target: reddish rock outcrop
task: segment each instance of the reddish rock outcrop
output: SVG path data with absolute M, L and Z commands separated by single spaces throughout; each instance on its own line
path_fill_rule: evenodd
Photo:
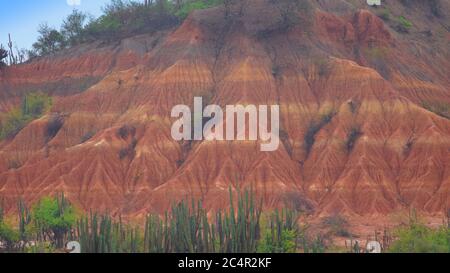
M 174 201 L 188 197 L 204 198 L 207 207 L 214 208 L 227 204 L 229 188 L 253 188 L 269 208 L 289 203 L 314 207 L 317 216 L 339 212 L 351 215 L 384 215 L 400 209 L 414 207 L 429 214 L 438 214 L 450 206 L 450 120 L 423 107 L 439 102 L 450 106 L 450 61 L 447 48 L 436 42 L 433 54 L 421 53 L 414 55 L 415 44 L 394 31 L 369 10 L 357 10 L 335 15 L 328 9 L 318 6 L 309 25 L 277 30 L 278 10 L 262 1 L 252 1 L 252 6 L 237 22 L 224 21 L 221 8 L 194 12 L 178 29 L 158 35 L 156 46 L 149 37 L 131 38 L 115 47 L 87 46 L 76 53 L 50 57 L 5 70 L 0 77 L 0 110 L 18 103 L 23 86 L 59 81 L 64 78 L 99 77 L 98 81 L 85 90 L 62 93 L 55 88 L 54 94 L 60 94 L 50 112 L 64 115 L 64 124 L 54 138 L 48 140 L 44 133 L 50 114 L 32 122 L 11 140 L 1 142 L 0 154 L 0 195 L 5 197 L 8 208 L 13 208 L 18 197 L 22 196 L 31 203 L 42 196 L 64 191 L 69 199 L 82 208 L 138 216 L 149 211 L 163 211 Z M 191 105 L 195 96 L 203 96 L 208 103 L 222 105 L 234 104 L 281 105 L 281 146 L 275 153 L 260 152 L 259 142 L 175 142 L 170 135 L 172 107 L 179 104 Z

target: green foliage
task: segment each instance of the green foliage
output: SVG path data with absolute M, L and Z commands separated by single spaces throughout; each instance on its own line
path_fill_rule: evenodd
M 110 216 L 106 215 L 98 216 L 100 215 L 92 213 L 88 216 L 83 217 L 77 221 L 75 239 L 80 242 L 82 249 L 81 248 L 82 253 L 135 253 L 143 251 L 143 242 L 140 231 L 139 229 L 123 224 L 121 219 L 118 221 L 114 221 Z
M 0 221 L 1 223 L 4 219 L 4 213 L 5 215 L 4 206 L 4 199 L 0 199 Z
M 14 246 L 19 240 L 20 239 L 19 232 L 12 227 L 12 225 L 8 224 L 4 218 L 4 202 L 2 198 L 0 201 L 0 242 L 6 243 L 5 244 L 7 251 L 9 251 L 13 250 Z
M 4 139 L 13 137 L 14 136 L 27 124 L 32 120 L 29 116 L 24 116 L 20 109 L 21 108 L 15 108 L 8 112 L 4 117 L 0 127 L 0 139 Z
M 147 216 L 143 234 L 139 228 L 124 225 L 121 220 L 115 221 L 108 216 L 99 216 L 95 214 L 82 218 L 77 222 L 76 237 L 80 242 L 84 253 L 122 253 L 126 252 L 133 253 L 139 252 L 154 253 L 193 253 L 226 252 L 238 253 L 243 252 L 256 252 L 257 244 L 259 237 L 259 219 L 261 212 L 261 208 L 256 206 L 252 194 L 246 193 L 239 196 L 237 212 L 234 205 L 230 205 L 230 211 L 226 212 L 219 211 L 216 215 L 215 221 L 209 221 L 207 213 L 201 202 L 190 202 L 183 201 L 172 206 L 171 210 L 162 218 L 158 215 L 152 214 Z M 230 191 L 230 204 L 233 202 Z
M 282 210 L 281 213 L 277 210 L 271 217 L 269 222 L 269 226 L 264 229 L 263 239 L 261 241 L 258 246 L 258 252 L 263 253 L 295 253 L 297 250 L 297 240 L 299 233 L 299 231 L 297 223 L 298 219 L 298 215 L 294 211 L 288 210 Z
M 409 33 L 409 31 L 412 27 L 413 26 L 412 22 L 411 22 L 403 16 L 398 16 L 396 22 L 397 20 L 397 24 L 396 29 L 398 32 L 405 33 Z
M 37 42 L 33 44 L 33 49 L 28 52 L 30 58 L 51 54 L 68 47 L 91 41 L 102 40 L 108 42 L 116 41 L 130 36 L 162 30 L 169 28 L 179 23 L 187 17 L 192 11 L 209 8 L 223 4 L 224 0 L 180 0 L 176 1 L 164 0 L 150 1 L 146 4 L 140 1 L 126 0 L 111 0 L 103 9 L 103 14 L 99 17 L 95 19 L 80 11 L 74 10 L 63 22 L 59 31 L 43 23 L 39 28 L 39 37 Z
M 414 25 L 413 24 L 403 16 L 399 16 L 398 18 L 398 22 L 404 27 L 409 29 L 410 28 Z
M 65 43 L 72 46 L 80 43 L 83 41 L 84 35 L 83 31 L 86 24 L 87 16 L 86 14 L 82 12 L 77 10 L 73 10 L 73 11 L 63 22 L 61 29 L 61 33 L 64 37 Z
M 300 231 L 297 224 L 299 215 L 295 212 L 287 209 L 274 212 L 267 220 L 267 226 L 261 223 L 262 202 L 256 202 L 252 193 L 247 191 L 243 194 L 237 193 L 238 198 L 235 202 L 230 188 L 230 205 L 229 210 L 216 212 L 215 217 L 211 217 L 203 206 L 201 202 L 191 202 L 183 201 L 175 205 L 163 216 L 152 214 L 147 216 L 143 232 L 141 227 L 123 223 L 121 217 L 117 220 L 106 214 L 101 216 L 94 213 L 78 218 L 73 208 L 61 194 L 55 198 L 47 197 L 42 198 L 32 209 L 31 215 L 23 202 L 19 200 L 19 232 L 2 222 L 0 233 L 0 239 L 5 242 L 9 242 L 12 247 L 17 241 L 22 240 L 26 243 L 32 239 L 36 240 L 34 245 L 20 250 L 33 253 L 44 253 L 53 252 L 64 247 L 63 243 L 68 240 L 75 240 L 80 242 L 83 253 L 211 253 L 215 252 L 226 253 L 285 252 L 291 253 L 296 252 Z M 308 247 L 314 243 L 308 242 Z
M 121 27 L 121 23 L 120 23 L 119 19 L 112 16 L 102 16 L 94 21 L 90 22 L 87 26 L 85 30 L 85 34 L 88 40 L 93 40 L 95 36 L 100 39 L 107 40 L 111 40 L 115 38 L 116 33 L 118 33 Z
M 10 138 L 14 136 L 31 121 L 39 117 L 47 111 L 48 111 L 52 103 L 52 98 L 44 94 L 39 92 L 37 93 L 30 93 L 26 95 L 22 100 L 21 106 L 13 109 L 6 114 L 2 119 L 2 123 L 0 125 L 0 139 Z
M 32 236 L 31 231 L 32 231 L 31 226 L 32 221 L 31 220 L 31 215 L 25 203 L 21 198 L 18 203 L 19 221 L 19 230 L 20 240 L 26 242 Z
M 112 0 L 103 9 L 103 14 L 99 17 L 95 19 L 81 11 L 75 10 L 64 20 L 59 30 L 48 26 L 46 23 L 40 25 L 38 30 L 39 34 L 38 40 L 33 45 L 33 49 L 28 52 L 30 58 L 51 54 L 63 49 L 83 43 L 99 40 L 110 42 L 134 35 L 151 32 L 168 28 L 180 22 L 175 14 L 179 10 L 175 10 L 172 1 L 166 0 L 153 1 L 148 5 L 137 1 L 125 0 Z
M 25 249 L 25 252 L 28 253 L 34 254 L 51 253 L 55 253 L 56 249 L 50 242 L 44 242 L 38 241 L 40 242 L 37 242 L 33 245 Z
M 408 225 L 400 228 L 396 232 L 396 236 L 399 238 L 389 247 L 389 252 L 398 253 L 450 253 L 450 228 L 444 226 L 438 229 L 429 228 L 415 220 Z
M 37 41 L 33 45 L 33 52 L 40 56 L 51 54 L 56 52 L 65 47 L 65 43 L 64 36 L 57 30 L 51 27 L 50 27 L 45 23 L 40 25 L 38 30 L 39 36 Z
M 34 119 L 39 117 L 44 113 L 49 110 L 49 109 L 52 104 L 52 98 L 47 95 L 43 93 L 39 92 L 35 93 L 30 93 L 26 95 L 25 96 L 22 101 L 21 107 L 21 111 L 23 115 Z
M 76 222 L 77 216 L 74 209 L 70 203 L 65 199 L 64 194 L 62 194 L 55 198 L 45 197 L 38 202 L 32 209 L 32 216 L 36 226 L 40 232 L 52 237 L 55 244 L 59 248 L 63 247 L 63 240 L 69 231 Z
M 178 23 L 178 20 L 174 14 L 172 2 L 165 0 L 157 1 L 147 6 L 140 2 L 132 1 L 113 0 L 103 8 L 103 15 L 96 19 L 90 21 L 86 26 L 81 34 L 86 41 L 93 41 L 99 39 L 107 41 L 112 41 L 133 35 L 151 32 L 159 30 L 165 29 Z
M 12 250 L 14 246 L 19 240 L 20 239 L 18 231 L 14 230 L 12 226 L 8 224 L 4 221 L 0 221 L 0 241 L 4 242 L 6 245 L 7 250 Z
M 182 20 L 186 18 L 192 11 L 196 10 L 200 10 L 209 8 L 223 4 L 223 0 L 195 0 L 193 1 L 185 1 L 181 6 L 175 13 L 176 16 Z

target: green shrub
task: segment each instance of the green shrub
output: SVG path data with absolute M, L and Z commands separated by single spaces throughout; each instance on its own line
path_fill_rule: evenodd
M 48 111 L 52 103 L 52 98 L 44 94 L 39 92 L 37 93 L 30 93 L 26 95 L 22 100 L 21 106 L 13 109 L 4 116 L 0 128 L 0 139 L 10 138 L 13 137 L 30 122 L 35 119 L 40 117 L 42 115 L 47 111 Z
M 32 208 L 32 216 L 38 230 L 43 234 L 50 235 L 57 248 L 63 248 L 63 241 L 71 227 L 76 223 L 77 216 L 73 207 L 65 198 L 63 194 L 55 198 L 44 197 Z
M 397 24 L 396 29 L 398 32 L 405 33 L 409 33 L 409 30 L 412 28 L 413 24 L 403 16 L 399 16 L 398 18 L 397 16 Z
M 299 231 L 297 223 L 298 219 L 298 216 L 296 212 L 289 210 L 282 210 L 281 214 L 277 209 L 269 219 L 268 226 L 263 229 L 262 234 L 262 238 L 258 244 L 258 253 L 295 253 L 297 250 L 297 242 Z
M 297 245 L 296 241 L 298 236 L 294 230 L 282 230 L 280 235 L 281 235 L 278 242 L 275 241 L 271 233 L 267 232 L 261 241 L 258 246 L 258 253 L 295 253 L 297 249 Z
M 223 3 L 223 0 L 195 0 L 193 1 L 187 1 L 181 5 L 180 9 L 179 10 L 175 12 L 175 15 L 182 20 L 186 18 L 192 11 L 196 10 L 200 10 L 210 8 L 216 6 L 217 6 Z
M 32 120 L 28 117 L 24 116 L 21 111 L 20 108 L 15 108 L 6 114 L 1 124 L 0 129 L 0 139 L 3 139 L 10 138 L 16 135 L 24 126 Z
M 31 52 L 40 56 L 52 54 L 60 50 L 65 47 L 65 43 L 64 36 L 57 30 L 49 26 L 45 23 L 40 25 L 38 30 L 39 34 L 38 40 L 32 45 L 33 48 Z
M 15 230 L 8 224 L 1 220 L 0 225 L 0 241 L 4 242 L 7 250 L 11 250 L 14 248 L 14 244 L 16 244 L 19 240 L 19 232 Z
M 3 222 L 4 218 L 5 211 L 4 206 L 4 199 L 2 199 L 4 198 L 0 199 L 0 223 Z
M 142 3 L 131 1 L 114 0 L 105 6 L 103 15 L 87 24 L 81 35 L 88 41 L 94 41 L 98 39 L 104 40 L 108 42 L 139 34 L 165 29 L 178 23 L 178 19 L 173 13 L 173 6 L 172 2 L 167 0 L 159 1 L 148 6 L 144 6 Z
M 30 93 L 26 95 L 25 96 L 22 100 L 21 107 L 21 111 L 23 116 L 33 118 L 37 118 L 39 117 L 47 111 L 48 111 L 50 107 L 52 104 L 52 98 L 47 95 L 40 92 L 36 92 L 38 93 Z
M 412 222 L 408 226 L 400 228 L 396 231 L 397 240 L 393 243 L 389 249 L 389 252 L 396 253 L 450 253 L 450 229 L 446 227 L 442 227 L 438 229 L 429 228 L 424 225 L 417 222 Z

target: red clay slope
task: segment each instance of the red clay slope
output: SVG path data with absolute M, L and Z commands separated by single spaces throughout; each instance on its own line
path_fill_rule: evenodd
M 209 208 L 222 207 L 227 201 L 229 188 L 253 188 L 269 207 L 281 205 L 287 201 L 299 206 L 313 207 L 318 215 L 340 212 L 352 215 L 383 215 L 404 208 L 414 207 L 424 212 L 438 214 L 450 206 L 450 120 L 426 109 L 422 105 L 450 104 L 450 64 L 446 37 L 436 38 L 435 44 L 417 42 L 413 45 L 407 41 L 414 35 L 398 34 L 369 10 L 347 9 L 338 13 L 326 4 L 317 5 L 311 22 L 283 31 L 276 29 L 279 15 L 276 9 L 263 1 L 253 1 L 241 19 L 225 23 L 221 8 L 194 12 L 179 28 L 158 38 L 159 42 L 136 53 L 135 47 L 121 54 L 123 46 L 86 49 L 74 57 L 55 57 L 7 69 L 1 76 L 1 104 L 6 109 L 18 101 L 13 87 L 59 80 L 64 77 L 100 77 L 99 81 L 83 92 L 55 93 L 58 98 L 50 113 L 26 126 L 14 139 L 3 141 L 0 147 L 0 194 L 6 198 L 8 208 L 14 208 L 16 199 L 21 196 L 32 203 L 42 196 L 64 191 L 69 199 L 82 208 L 137 216 L 148 211 L 163 211 L 172 202 L 188 196 L 203 198 Z M 261 152 L 258 142 L 175 142 L 170 135 L 172 107 L 179 104 L 191 105 L 195 96 L 202 96 L 210 104 L 280 104 L 281 110 L 282 144 L 277 152 Z M 64 125 L 52 140 L 45 139 L 45 129 L 51 116 L 57 114 L 64 118 Z M 305 139 L 312 124 L 321 124 L 311 146 Z M 353 130 L 361 134 L 351 142 L 349 136 Z M 136 44 L 142 37 L 128 40 Z M 435 49 L 431 55 L 425 51 L 431 47 Z M 325 115 L 331 118 L 323 123 Z M 20 168 L 11 168 L 19 162 Z

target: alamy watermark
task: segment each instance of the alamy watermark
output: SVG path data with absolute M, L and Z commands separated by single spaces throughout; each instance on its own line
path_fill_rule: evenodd
M 270 117 L 269 114 L 269 105 L 227 105 L 225 111 L 219 105 L 209 105 L 203 108 L 203 101 L 202 97 L 194 97 L 194 109 L 193 113 L 188 105 L 178 105 L 173 108 L 171 114 L 172 118 L 180 118 L 174 122 L 171 132 L 172 138 L 177 141 L 187 140 L 208 141 L 261 141 L 261 151 L 267 152 L 276 151 L 280 145 L 279 133 L 280 127 L 279 119 L 280 109 L 279 105 L 270 105 Z M 207 118 L 207 122 L 203 121 Z

